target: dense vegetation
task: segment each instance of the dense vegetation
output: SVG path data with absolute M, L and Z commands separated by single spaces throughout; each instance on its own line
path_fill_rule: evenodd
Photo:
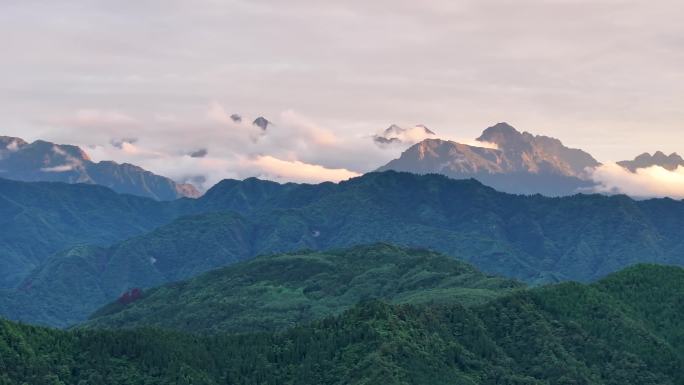
M 519 196 L 500 193 L 473 180 L 454 180 L 441 176 L 386 172 L 368 174 L 339 184 L 327 183 L 316 185 L 280 184 L 255 179 L 222 181 L 200 199 L 162 203 L 150 201 L 163 212 L 172 211 L 171 216 L 190 215 L 156 230 L 107 247 L 78 247 L 48 257 L 12 291 L 0 292 L 0 314 L 12 319 L 61 326 L 84 319 L 98 307 L 115 299 L 123 292 L 134 287 L 148 288 L 166 282 L 189 278 L 205 271 L 259 255 L 307 249 L 320 250 L 381 242 L 432 249 L 472 263 L 482 271 L 534 283 L 574 280 L 589 282 L 633 264 L 643 262 L 684 264 L 684 239 L 680 233 L 684 225 L 684 202 L 667 199 L 636 201 L 624 196 L 579 195 L 565 198 L 548 198 L 540 196 Z M 53 225 L 51 238 L 70 233 Z M 88 222 L 93 231 L 99 231 L 97 222 Z M 67 217 L 55 216 L 56 220 L 66 221 Z M 138 227 L 121 225 L 131 231 Z M 68 198 L 77 201 L 80 193 Z M 148 218 L 158 218 L 155 210 Z M 79 186 L 84 190 L 96 187 Z
M 149 199 L 117 194 L 107 188 L 87 185 L 70 185 L 59 183 L 27 183 L 0 179 L 0 263 L 0 289 L 15 287 L 34 268 L 41 265 L 50 255 L 68 247 L 85 243 L 105 245 L 148 231 L 171 220 L 174 216 L 174 210 L 167 204 L 160 203 Z
M 637 266 L 590 286 L 572 283 L 514 293 L 474 307 L 455 305 L 390 305 L 373 301 L 364 303 L 340 315 L 277 333 L 201 336 L 149 329 L 130 331 L 91 330 L 68 332 L 0 322 L 0 384 L 272 384 L 425 384 L 608 385 L 684 385 L 684 345 L 678 343 L 684 320 L 682 313 L 684 269 L 671 267 Z
M 335 251 L 295 253 L 261 257 L 202 275 L 188 281 L 169 284 L 146 292 L 142 298 L 132 303 L 118 300 L 98 311 L 86 325 L 90 327 L 127 328 L 150 326 L 193 332 L 249 332 L 281 329 L 339 313 L 364 300 L 379 299 L 392 303 L 459 303 L 467 305 L 480 304 L 523 286 L 514 281 L 482 274 L 469 265 L 446 256 L 423 250 L 414 250 L 379 244 Z

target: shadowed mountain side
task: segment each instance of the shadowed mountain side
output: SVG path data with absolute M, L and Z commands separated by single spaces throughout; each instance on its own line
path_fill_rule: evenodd
M 106 245 L 150 230 L 173 219 L 178 214 L 178 210 L 167 203 L 158 202 L 145 198 L 118 194 L 104 187 L 77 184 L 71 185 L 60 183 L 29 183 L 0 179 L 0 263 L 0 288 L 14 287 L 25 277 L 28 272 L 40 265 L 52 254 L 62 249 L 84 243 Z
M 25 315 L 34 309 L 33 318 L 20 318 L 32 322 L 51 322 L 63 316 L 60 326 L 82 319 L 91 312 L 62 305 L 81 299 L 92 310 L 116 298 L 125 290 L 136 287 L 145 288 L 173 280 L 184 279 L 204 271 L 258 255 L 307 249 L 321 250 L 380 242 L 432 249 L 471 263 L 484 272 L 536 283 L 570 280 L 591 281 L 635 263 L 645 262 L 684 264 L 684 241 L 680 234 L 684 221 L 684 202 L 667 199 L 636 201 L 624 196 L 581 195 L 559 198 L 536 196 L 519 196 L 500 193 L 473 180 L 455 180 L 442 176 L 386 172 L 368 174 L 339 184 L 303 185 L 283 185 L 251 179 L 244 181 L 223 181 L 199 200 L 184 200 L 173 204 L 200 212 L 225 206 L 242 214 L 216 212 L 184 218 L 155 231 L 106 248 L 106 268 L 80 274 L 71 269 L 90 266 L 90 262 L 69 263 L 69 270 L 59 267 L 74 257 L 96 260 L 87 247 L 55 255 L 38 268 L 16 290 L 0 294 L 14 299 L 0 302 L 20 304 L 6 307 L 1 314 L 14 319 L 20 307 Z

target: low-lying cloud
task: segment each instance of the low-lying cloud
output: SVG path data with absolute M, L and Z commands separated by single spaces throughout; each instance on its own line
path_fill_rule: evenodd
M 399 156 L 402 151 L 414 144 L 429 138 L 449 140 L 473 146 L 497 149 L 496 144 L 439 135 L 422 125 L 405 128 L 392 126 L 371 136 L 355 134 L 360 129 L 346 130 L 344 126 L 335 125 L 334 130 L 310 117 L 291 110 L 270 114 L 274 118 L 265 131 L 252 123 L 261 115 L 240 114 L 214 101 L 193 114 L 133 116 L 116 111 L 98 110 L 78 110 L 73 115 L 47 119 L 43 123 L 49 133 L 44 139 L 81 145 L 95 161 L 109 160 L 134 164 L 182 183 L 192 183 L 203 191 L 225 178 L 243 179 L 249 177 L 257 177 L 284 182 L 318 183 L 324 181 L 340 181 L 371 171 Z M 598 186 L 592 191 L 603 193 L 622 193 L 637 197 L 664 197 L 684 198 L 684 167 L 669 171 L 661 167 L 642 168 L 632 172 L 614 163 L 606 163 L 589 173 Z M 69 159 L 66 163 L 43 171 L 62 172 L 79 165 Z
M 55 172 L 55 173 L 71 171 L 74 170 L 76 166 L 72 164 L 62 164 L 64 165 L 60 165 L 51 167 L 45 167 L 40 169 L 41 171 L 46 172 Z
M 606 163 L 593 170 L 591 175 L 593 180 L 598 183 L 595 189 L 596 192 L 614 194 L 618 193 L 625 194 L 635 197 L 649 198 L 650 197 L 661 197 L 684 198 L 684 167 L 679 166 L 676 170 L 671 171 L 659 166 L 653 166 L 646 168 L 641 168 L 637 169 L 633 172 L 615 163 Z
M 374 142 L 381 148 L 387 148 L 388 146 L 405 145 L 411 145 L 430 138 L 436 138 L 436 134 L 424 125 L 415 125 L 417 126 L 407 128 L 396 125 L 393 125 L 383 131 L 378 133 L 372 137 Z
M 247 162 L 248 167 L 254 167 L 262 172 L 258 175 L 266 179 L 281 181 L 293 181 L 307 183 L 317 183 L 323 180 L 338 181 L 349 179 L 361 175 L 360 173 L 351 171 L 343 168 L 332 169 L 323 167 L 319 165 L 304 163 L 296 160 L 290 161 L 280 159 L 270 156 L 259 156 L 254 159 Z
M 393 151 L 380 151 L 364 137 L 352 134 L 338 135 L 332 130 L 293 110 L 286 110 L 276 115 L 266 126 L 253 124 L 256 118 L 234 112 L 219 103 L 213 102 L 193 116 L 162 116 L 137 117 L 128 120 L 138 122 L 139 128 L 132 130 L 112 123 L 109 118 L 91 122 L 93 126 L 74 124 L 78 119 L 63 119 L 49 122 L 64 139 L 47 138 L 69 143 L 69 138 L 84 138 L 84 142 L 74 143 L 84 146 L 95 161 L 110 160 L 135 164 L 156 173 L 183 183 L 191 183 L 204 191 L 223 178 L 243 179 L 249 177 L 257 177 L 279 181 L 313 183 L 345 180 L 376 168 L 399 154 L 404 148 L 400 147 Z M 90 115 L 105 117 L 122 115 L 114 111 Z

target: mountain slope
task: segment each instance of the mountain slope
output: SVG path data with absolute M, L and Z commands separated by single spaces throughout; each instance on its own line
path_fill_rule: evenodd
M 24 181 L 42 181 L 95 184 L 108 187 L 120 193 L 142 196 L 160 200 L 171 200 L 183 197 L 196 197 L 201 194 L 192 186 L 185 184 L 178 184 L 168 178 L 154 174 L 139 167 L 129 164 L 119 164 L 111 161 L 93 162 L 85 152 L 79 147 L 70 145 L 60 145 L 40 140 L 29 144 L 20 138 L 0 137 L 0 177 L 10 179 Z
M 17 289 L 0 291 L 0 313 L 11 319 L 47 325 L 66 326 L 82 320 L 96 309 L 133 287 L 149 287 L 190 277 L 214 268 L 236 262 L 251 256 L 249 238 L 252 234 L 244 219 L 235 214 L 208 214 L 201 217 L 184 217 L 149 233 L 132 238 L 110 247 L 78 246 L 55 254 L 23 279 Z
M 521 133 L 506 123 L 500 123 L 485 130 L 477 140 L 484 143 L 494 144 L 498 148 L 477 147 L 439 139 L 427 139 L 409 148 L 400 157 L 379 168 L 378 171 L 396 170 L 421 174 L 436 173 L 458 179 L 474 178 L 498 190 L 511 193 L 534 194 L 538 193 L 551 196 L 570 195 L 592 186 L 593 182 L 589 180 L 587 170 L 599 166 L 598 162 L 586 152 L 565 147 L 559 140 L 543 136 L 535 136 L 526 132 Z
M 177 210 L 169 205 L 144 198 L 117 194 L 105 187 L 54 183 L 28 183 L 0 179 L 0 278 L 0 288 L 13 287 L 23 279 L 27 273 L 41 264 L 52 254 L 65 248 L 84 243 L 104 245 L 138 234 L 145 232 L 170 220 L 176 215 Z
M 184 282 L 174 283 L 146 292 L 143 298 L 129 305 L 120 300 L 98 311 L 88 323 L 88 327 L 128 328 L 150 326 L 194 332 L 242 332 L 280 329 L 342 312 L 362 300 L 377 299 L 395 303 L 450 303 L 479 304 L 523 286 L 514 281 L 484 275 L 469 265 L 439 254 L 421 250 L 413 250 L 380 244 L 372 246 L 361 246 L 337 251 L 293 253 L 261 257 L 223 269 L 216 270 Z
M 33 327 L 0 321 L 1 381 L 6 384 L 76 383 L 109 384 L 135 383 L 214 384 L 294 383 L 303 385 L 340 384 L 432 385 L 437 384 L 490 385 L 503 384 L 545 385 L 568 384 L 605 385 L 684 385 L 682 345 L 675 345 L 661 329 L 650 326 L 663 324 L 665 309 L 682 308 L 681 269 L 658 267 L 659 291 L 664 297 L 643 307 L 644 302 L 624 303 L 619 295 L 644 299 L 652 289 L 648 278 L 654 267 L 631 268 L 626 275 L 649 283 L 635 288 L 619 273 L 595 285 L 566 284 L 515 293 L 472 308 L 455 305 L 388 305 L 374 301 L 359 305 L 341 315 L 276 333 L 200 336 L 146 329 L 133 331 L 90 331 L 67 332 Z M 681 326 L 681 313 L 668 320 Z M 639 316 L 653 311 L 650 321 Z
M 484 272 L 518 279 L 532 284 L 568 280 L 592 281 L 632 264 L 646 262 L 684 265 L 684 241 L 680 234 L 684 221 L 684 202 L 667 199 L 636 201 L 624 196 L 581 195 L 559 198 L 502 194 L 473 180 L 453 180 L 442 176 L 387 172 L 370 174 L 337 184 L 305 185 L 282 185 L 255 180 L 223 182 L 200 199 L 179 201 L 186 213 L 212 211 L 225 207 L 241 213 L 215 212 L 186 218 L 147 234 L 101 249 L 80 248 L 71 252 L 55 254 L 34 271 L 21 285 L 22 290 L 0 292 L 0 313 L 13 319 L 63 326 L 84 319 L 88 314 L 132 288 L 146 288 L 177 280 L 258 255 L 305 249 L 321 250 L 382 242 L 411 247 L 429 248 L 471 263 Z M 63 306 L 74 302 L 80 306 Z

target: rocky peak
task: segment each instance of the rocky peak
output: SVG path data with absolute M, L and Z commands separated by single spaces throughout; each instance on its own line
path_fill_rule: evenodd
M 416 127 L 422 128 L 424 130 L 425 134 L 430 135 L 436 135 L 435 133 L 426 126 L 422 124 L 418 124 Z
M 85 151 L 78 146 L 57 144 L 42 140 L 37 140 L 29 144 L 21 139 L 8 137 L 0 137 L 0 175 L 4 178 L 25 181 L 45 181 L 71 183 L 81 183 L 96 184 L 106 186 L 118 192 L 143 196 L 161 200 L 171 200 L 184 196 L 195 197 L 200 194 L 192 186 L 179 184 L 168 178 L 154 174 L 137 166 L 109 161 L 94 163 Z
M 0 150 L 7 150 L 14 151 L 29 144 L 21 138 L 5 136 L 0 136 Z
M 484 130 L 481 136 L 476 140 L 480 141 L 494 143 L 501 146 L 523 141 L 524 138 L 522 133 L 518 131 L 512 126 L 505 122 L 501 122 Z
M 404 129 L 399 126 L 395 124 L 393 124 L 384 130 L 384 135 L 387 136 L 395 135 L 399 135 L 405 131 L 405 129 Z
M 253 121 L 253 125 L 258 127 L 262 129 L 263 131 L 267 130 L 267 129 L 271 123 L 269 120 L 261 116 L 260 116 Z
M 652 155 L 646 152 L 634 158 L 634 160 L 617 162 L 617 164 L 633 172 L 641 168 L 646 168 L 654 166 L 658 166 L 666 169 L 670 171 L 674 171 L 680 166 L 684 167 L 684 159 L 679 154 L 675 153 L 668 155 L 661 151 L 657 151 Z

